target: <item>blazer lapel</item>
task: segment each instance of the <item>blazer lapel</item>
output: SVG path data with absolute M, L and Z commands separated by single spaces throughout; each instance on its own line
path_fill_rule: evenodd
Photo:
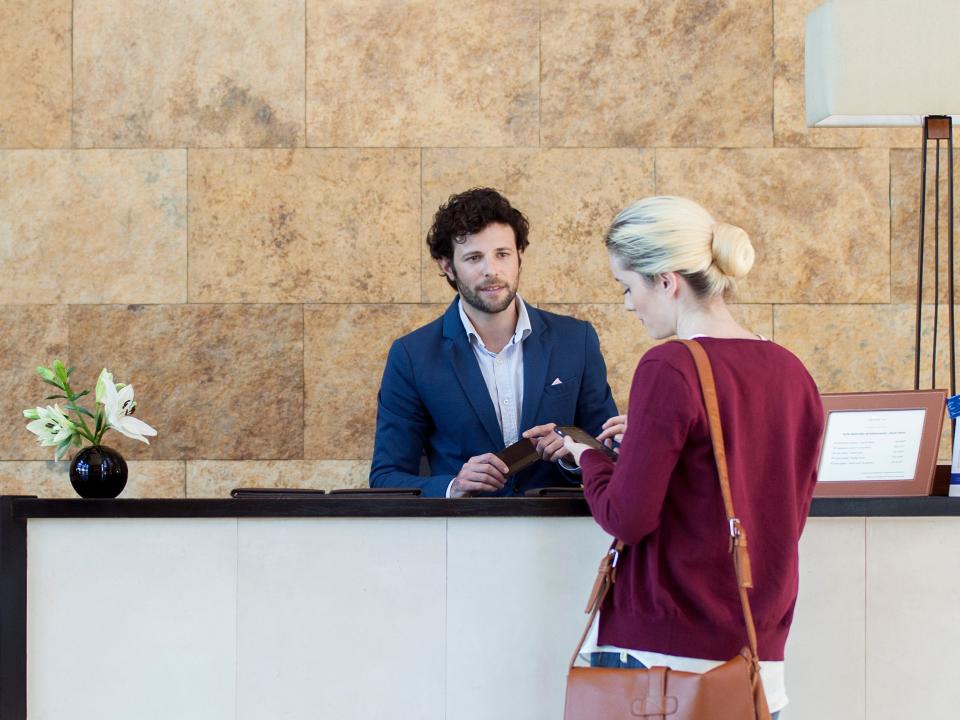
M 447 340 L 447 349 L 456 375 L 464 393 L 494 445 L 498 449 L 504 446 L 503 438 L 492 402 L 473 350 L 470 346 L 459 315 L 458 298 L 453 301 L 444 316 L 444 336 Z
M 531 334 L 523 343 L 524 386 L 520 429 L 521 433 L 534 425 L 534 419 L 538 413 L 546 381 L 546 375 L 552 349 L 549 334 L 538 310 L 527 303 L 527 309 L 531 325 Z

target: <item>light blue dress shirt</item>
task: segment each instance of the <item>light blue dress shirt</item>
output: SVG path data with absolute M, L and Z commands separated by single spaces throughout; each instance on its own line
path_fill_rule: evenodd
M 470 344 L 478 363 L 497 416 L 505 447 L 517 442 L 521 431 L 519 427 L 523 394 L 523 340 L 531 334 L 532 330 L 528 313 L 524 302 L 518 294 L 516 298 L 518 313 L 517 324 L 513 336 L 499 353 L 494 353 L 486 347 L 463 308 L 463 300 L 458 304 L 459 314 Z

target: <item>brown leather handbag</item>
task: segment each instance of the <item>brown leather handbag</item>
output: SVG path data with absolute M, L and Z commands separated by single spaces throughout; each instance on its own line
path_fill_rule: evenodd
M 734 513 L 715 386 L 710 361 L 701 345 L 693 340 L 680 340 L 690 351 L 695 361 L 707 410 L 711 436 L 730 533 L 730 544 L 749 645 L 732 659 L 705 673 L 682 672 L 663 667 L 629 669 L 573 667 L 577 657 L 605 597 L 615 581 L 617 560 L 625 544 L 619 540 L 603 559 L 586 610 L 590 617 L 571 660 L 567 680 L 564 720 L 769 720 L 770 716 L 760 676 L 756 634 L 747 592 L 752 585 L 746 534 Z

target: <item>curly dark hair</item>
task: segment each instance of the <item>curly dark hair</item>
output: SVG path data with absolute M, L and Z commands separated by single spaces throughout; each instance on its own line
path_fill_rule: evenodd
M 510 226 L 514 232 L 517 250 L 522 253 L 528 245 L 529 223 L 522 213 L 513 207 L 507 199 L 494 189 L 478 187 L 451 196 L 437 211 L 426 239 L 432 258 L 453 260 L 453 243 L 463 243 L 468 235 L 478 233 L 492 223 L 500 223 Z M 447 282 L 456 290 L 456 283 L 448 277 Z

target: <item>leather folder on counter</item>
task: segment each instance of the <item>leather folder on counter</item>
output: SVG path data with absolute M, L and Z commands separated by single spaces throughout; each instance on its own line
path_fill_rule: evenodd
M 565 487 L 563 486 L 545 487 L 528 490 L 524 493 L 524 497 L 552 497 L 575 498 L 583 498 L 583 492 L 582 487 L 576 486 Z
M 349 488 L 335 489 L 330 492 L 330 497 L 346 497 L 350 496 L 359 497 L 419 497 L 422 492 L 420 488 L 388 487 L 390 488 Z
M 299 499 L 324 496 L 340 498 L 347 497 L 418 497 L 421 493 L 420 488 L 348 488 L 332 490 L 328 495 L 324 489 L 285 488 L 236 488 L 230 491 L 231 497 L 238 499 L 249 499 L 253 498 L 268 499 L 282 498 Z
M 231 497 L 238 499 L 261 498 L 259 499 L 274 498 L 306 498 L 326 495 L 325 489 L 277 488 L 234 488 L 230 493 Z

